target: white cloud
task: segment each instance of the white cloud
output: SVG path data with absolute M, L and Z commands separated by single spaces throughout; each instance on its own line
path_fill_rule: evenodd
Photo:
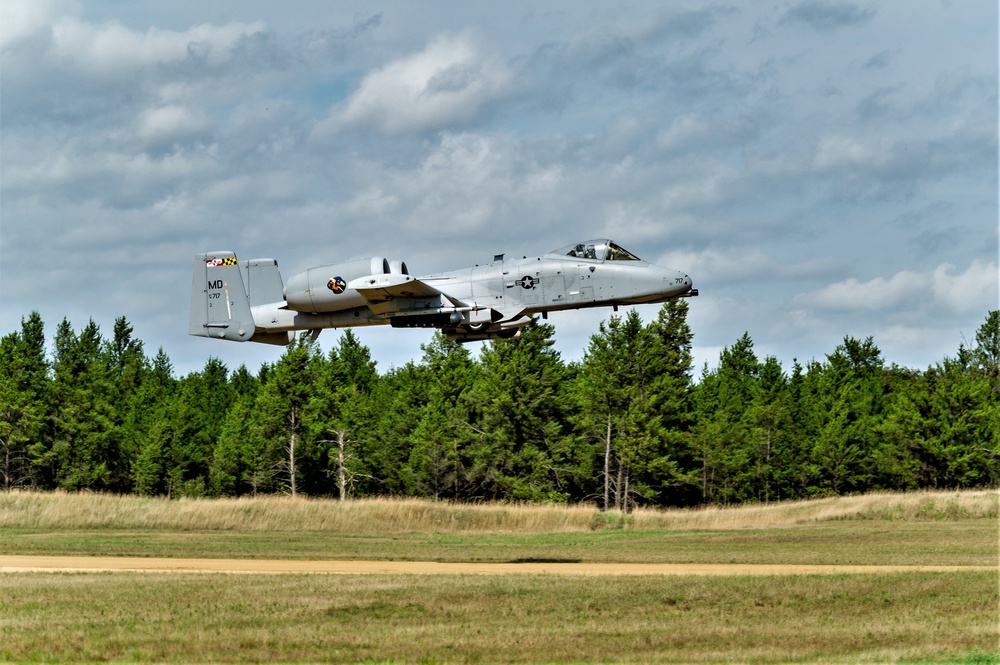
M 799 304 L 811 303 L 814 307 L 831 310 L 852 310 L 881 311 L 897 309 L 901 307 L 917 307 L 930 285 L 927 276 L 911 271 L 902 271 L 888 279 L 879 277 L 863 283 L 853 278 L 829 285 L 813 293 L 797 295 L 794 300 Z
M 377 176 L 378 180 L 352 197 L 344 209 L 348 213 L 411 230 L 433 228 L 441 233 L 462 235 L 472 233 L 497 221 L 498 208 L 514 192 L 524 188 L 540 195 L 545 193 L 534 177 L 523 178 L 523 166 L 516 163 L 517 143 L 498 137 L 488 137 L 469 134 L 444 134 L 438 143 L 417 166 L 403 169 L 383 169 Z
M 821 258 L 792 262 L 778 260 L 762 249 L 735 246 L 726 248 L 710 248 L 700 252 L 680 251 L 669 252 L 653 262 L 688 272 L 694 279 L 696 287 L 699 283 L 719 285 L 736 282 L 748 285 L 764 283 L 775 280 L 799 279 L 827 275 L 840 269 L 839 263 L 833 259 Z
M 317 127 L 317 134 L 323 136 L 348 127 L 367 126 L 389 135 L 428 130 L 470 120 L 484 105 L 509 94 L 514 88 L 515 75 L 504 62 L 481 53 L 468 35 L 453 37 L 440 37 L 431 41 L 423 51 L 409 57 L 394 61 L 366 76 L 357 89 L 344 104 L 333 109 L 329 119 Z
M 206 24 L 194 26 L 182 32 L 153 28 L 141 33 L 116 22 L 99 25 L 82 21 L 74 17 L 64 17 L 53 25 L 53 51 L 56 57 L 76 69 L 99 78 L 118 78 L 136 71 L 160 65 L 172 65 L 191 59 L 197 60 L 212 68 L 230 60 L 236 47 L 243 38 L 265 31 L 264 22 L 244 23 L 235 22 L 219 26 Z
M 710 206 L 719 204 L 731 193 L 734 180 L 732 170 L 719 164 L 715 173 L 706 174 L 675 182 L 663 188 L 661 196 L 661 204 L 666 211 L 681 210 L 692 207 Z
M 52 23 L 57 17 L 70 13 L 75 13 L 77 3 L 70 0 L 5 0 L 0 6 L 0 51 L 13 47 L 40 33 L 48 32 Z
M 883 153 L 862 144 L 856 137 L 834 136 L 828 136 L 821 139 L 816 148 L 813 165 L 816 170 L 821 171 L 854 166 L 869 163 L 878 159 L 884 159 Z
M 464 134 L 444 136 L 438 149 L 428 156 L 418 171 L 409 175 L 399 174 L 397 178 L 397 189 L 405 192 L 408 198 L 417 204 L 411 219 L 416 226 L 425 227 L 431 221 L 440 228 L 453 232 L 469 232 L 488 224 L 494 216 L 495 205 L 504 189 L 511 184 L 512 171 L 511 155 L 505 148 L 486 138 Z
M 185 152 L 175 152 L 155 158 L 143 152 L 125 150 L 93 152 L 93 146 L 76 140 L 64 146 L 44 146 L 49 150 L 32 162 L 22 155 L 22 167 L 5 172 L 5 186 L 37 190 L 58 189 L 60 194 L 93 199 L 108 202 L 114 199 L 114 193 L 123 189 L 153 187 L 178 178 L 206 175 L 218 165 L 208 149 Z M 101 191 L 87 191 L 96 184 L 100 184 Z
M 708 136 L 711 131 L 711 126 L 701 118 L 695 115 L 685 114 L 675 119 L 668 128 L 662 130 L 656 135 L 657 146 L 666 151 L 683 148 Z
M 204 133 L 211 125 L 210 121 L 202 114 L 178 105 L 170 105 L 146 110 L 139 119 L 137 130 L 138 135 L 143 141 L 154 144 L 189 139 Z
M 879 277 L 863 282 L 853 278 L 832 284 L 813 292 L 796 295 L 792 300 L 798 305 L 824 310 L 886 312 L 915 312 L 933 310 L 962 315 L 983 311 L 996 306 L 998 283 L 997 264 L 974 260 L 963 273 L 955 274 L 956 267 L 946 262 L 927 272 L 903 270 L 887 278 Z
M 932 288 L 935 298 L 935 305 L 940 306 L 955 314 L 972 314 L 1000 307 L 998 300 L 999 276 L 997 263 L 988 263 L 975 260 L 963 274 L 952 274 L 956 267 L 950 264 L 943 264 L 934 270 L 932 277 Z
M 395 194 L 386 192 L 382 187 L 373 185 L 360 192 L 346 204 L 346 211 L 353 215 L 363 217 L 384 217 L 393 213 L 399 209 L 400 203 L 400 197 Z

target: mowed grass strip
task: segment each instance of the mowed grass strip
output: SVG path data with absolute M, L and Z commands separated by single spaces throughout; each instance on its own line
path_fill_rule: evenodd
M 344 534 L 325 532 L 140 531 L 42 530 L 0 529 L 0 555 L 99 556 L 343 560 L 379 560 L 507 563 L 521 561 L 578 562 L 869 565 L 941 565 L 998 566 L 998 522 L 983 518 L 954 521 L 839 521 L 807 524 L 791 528 L 706 531 L 637 531 L 631 530 L 537 534 L 470 533 Z
M 208 662 L 359 662 L 719 662 L 894 662 L 902 660 L 992 662 L 998 643 L 996 576 L 988 572 L 706 578 L 702 577 L 585 578 L 546 576 L 472 577 L 459 576 L 245 575 L 109 573 L 105 574 L 32 573 L 0 575 L 0 660 L 30 662 L 109 661 Z

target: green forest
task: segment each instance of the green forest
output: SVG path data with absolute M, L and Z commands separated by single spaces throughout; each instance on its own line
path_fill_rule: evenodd
M 466 501 L 589 502 L 602 509 L 629 510 L 636 505 L 681 506 L 759 502 L 884 490 L 996 487 L 1000 479 L 1000 311 L 991 311 L 973 339 L 924 372 L 888 363 L 873 340 L 847 337 L 823 359 L 784 368 L 775 357 L 758 357 L 748 332 L 722 351 L 716 367 L 693 368 L 687 301 L 664 303 L 655 319 L 645 324 L 634 310 L 602 322 L 579 362 L 565 363 L 553 347 L 553 327 L 539 320 L 525 327 L 520 338 L 486 343 L 477 355 L 438 334 L 423 350 L 422 360 L 379 374 L 369 351 L 348 329 L 326 353 L 306 334 L 254 373 L 243 365 L 233 370 L 211 357 L 201 370 L 178 378 L 162 348 L 151 357 L 123 316 L 106 337 L 92 320 L 78 332 L 65 319 L 57 326 L 50 353 L 39 313 L 22 319 L 21 330 L 0 338 L 0 489 L 81 490 L 173 497 L 236 496 L 269 493 L 328 497 L 411 496 Z

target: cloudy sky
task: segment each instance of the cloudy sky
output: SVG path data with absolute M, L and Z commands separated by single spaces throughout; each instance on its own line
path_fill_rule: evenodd
M 997 3 L 993 0 L 705 2 L 607 2 L 594 0 L 483 2 L 193 0 L 84 2 L 4 0 L 0 19 L 0 335 L 15 330 L 32 310 L 40 311 L 50 337 L 64 316 L 79 330 L 92 317 L 108 335 L 116 317 L 126 316 L 151 355 L 162 345 L 180 374 L 200 369 L 213 354 L 232 368 L 277 359 L 281 348 L 186 336 L 193 253 L 230 248 L 242 258 L 276 257 L 285 277 L 312 266 L 373 254 L 406 261 L 414 275 L 488 262 L 495 253 L 536 255 L 581 239 L 609 236 L 644 259 L 689 273 L 702 294 L 689 302 L 697 363 L 717 363 L 719 351 L 748 331 L 760 356 L 775 355 L 788 370 L 793 358 L 823 360 L 845 336 L 873 337 L 888 361 L 922 369 L 954 354 L 998 305 Z M 382 371 L 419 357 L 427 330 L 360 330 Z M 563 358 L 577 360 L 608 309 L 551 315 Z M 340 334 L 327 330 L 320 339 L 326 349 Z M 647 321 L 658 309 L 648 305 L 639 311 Z

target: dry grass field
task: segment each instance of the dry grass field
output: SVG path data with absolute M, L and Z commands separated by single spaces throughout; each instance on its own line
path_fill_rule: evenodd
M 83 493 L 79 494 L 14 492 L 0 495 L 0 528 L 73 529 L 125 529 L 208 530 L 250 532 L 314 531 L 348 533 L 432 533 L 497 532 L 536 533 L 575 532 L 626 526 L 638 530 L 719 530 L 779 528 L 835 520 L 943 520 L 977 518 L 997 519 L 1000 514 L 1000 492 L 988 490 L 873 494 L 729 507 L 663 510 L 642 508 L 623 518 L 613 513 L 601 515 L 590 505 L 455 504 L 424 499 L 362 499 L 343 502 L 274 496 L 231 499 L 189 499 L 173 500 Z
M 0 573 L 0 661 L 25 662 L 634 662 L 1000 663 L 1000 524 L 997 491 L 874 495 L 732 508 L 639 512 L 631 516 L 597 515 L 592 508 L 509 505 L 456 505 L 412 500 L 330 501 L 275 498 L 175 501 L 94 495 L 0 493 L 0 554 L 518 562 L 540 561 L 898 565 L 947 565 L 965 567 L 959 571 L 770 576 L 378 575 L 182 573 Z

